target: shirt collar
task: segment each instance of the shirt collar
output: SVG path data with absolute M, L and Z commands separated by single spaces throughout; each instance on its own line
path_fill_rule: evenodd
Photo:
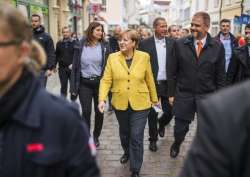
M 222 34 L 220 34 L 220 40 L 230 40 L 230 35 L 226 36 L 225 36 Z
M 161 43 L 165 42 L 165 37 L 164 37 L 161 39 L 157 38 L 155 34 L 154 33 L 154 38 L 156 43 Z
M 202 42 L 202 47 L 204 47 L 206 43 L 207 38 L 207 34 L 203 39 L 199 40 Z M 194 42 L 196 47 L 198 41 L 200 41 L 195 39 Z

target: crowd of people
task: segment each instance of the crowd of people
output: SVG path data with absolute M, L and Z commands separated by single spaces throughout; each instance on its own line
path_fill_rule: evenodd
M 245 26 L 244 38 L 232 35 L 230 19 L 222 19 L 220 23 L 220 32 L 214 38 L 209 34 L 210 16 L 205 12 L 198 12 L 193 15 L 190 29 L 182 28 L 178 25 L 168 25 L 166 19 L 158 16 L 154 21 L 152 31 L 144 26 L 137 29 L 123 29 L 119 26 L 115 27 L 112 35 L 107 40 L 103 25 L 96 21 L 90 23 L 81 40 L 66 26 L 62 28 L 62 39 L 57 42 L 55 46 L 51 37 L 45 30 L 41 23 L 41 17 L 37 14 L 31 15 L 31 25 L 27 20 L 18 10 L 5 4 L 0 4 L 0 171 L 3 176 L 73 176 L 96 177 L 101 176 L 95 160 L 96 147 L 100 146 L 99 138 L 103 127 L 104 112 L 107 106 L 110 112 L 114 111 L 116 117 L 119 124 L 119 134 L 122 148 L 124 152 L 120 159 L 120 163 L 124 164 L 130 161 L 131 177 L 139 177 L 143 161 L 144 141 L 144 131 L 147 121 L 149 128 L 149 150 L 155 153 L 158 149 L 157 142 L 160 137 L 165 137 L 165 128 L 174 118 L 174 140 L 169 153 L 172 158 L 176 158 L 179 154 L 183 142 L 189 130 L 189 126 L 197 114 L 198 128 L 196 136 L 180 175 L 181 177 L 210 176 L 221 176 L 226 177 L 233 176 L 244 177 L 250 174 L 247 165 L 249 161 L 249 152 L 247 148 L 250 143 L 249 138 L 249 122 L 247 118 L 250 106 L 246 100 L 250 100 L 249 87 L 249 81 L 241 85 L 237 84 L 250 78 L 250 24 Z M 63 99 L 53 96 L 46 92 L 47 78 L 55 73 L 57 66 L 61 87 L 60 92 Z M 66 100 L 69 92 L 72 103 L 79 97 L 81 108 L 81 117 L 79 111 Z M 91 127 L 92 99 L 94 104 L 94 124 L 93 133 L 90 133 Z M 231 137 L 238 141 L 234 144 L 231 143 Z

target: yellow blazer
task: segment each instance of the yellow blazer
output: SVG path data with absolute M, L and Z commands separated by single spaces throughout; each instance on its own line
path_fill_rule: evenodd
M 143 110 L 147 109 L 151 107 L 152 103 L 157 103 L 158 101 L 156 89 L 150 63 L 150 58 L 147 53 L 135 50 L 133 59 L 130 68 L 128 68 L 124 56 L 121 52 L 117 52 L 109 55 L 105 69 L 104 74 L 100 82 L 99 93 L 99 101 L 105 101 L 107 97 L 108 93 L 111 87 L 112 97 L 112 104 L 116 110 L 126 110 L 128 107 L 128 102 L 133 110 Z

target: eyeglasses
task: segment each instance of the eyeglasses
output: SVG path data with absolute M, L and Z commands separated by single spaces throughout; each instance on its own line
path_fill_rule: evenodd
M 13 45 L 18 45 L 23 41 L 19 40 L 9 40 L 11 41 L 1 42 L 0 43 L 0 47 L 5 47 Z

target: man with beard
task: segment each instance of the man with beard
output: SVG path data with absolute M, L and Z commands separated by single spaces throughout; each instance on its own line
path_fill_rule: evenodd
M 199 105 L 199 101 L 207 95 L 225 86 L 225 59 L 224 48 L 222 44 L 212 38 L 208 32 L 210 24 L 210 16 L 205 12 L 198 12 L 192 17 L 191 30 L 192 35 L 178 40 L 174 43 L 174 57 L 169 58 L 167 69 L 169 102 L 173 105 L 173 113 L 175 116 L 174 134 L 175 140 L 170 149 L 170 156 L 173 158 L 177 157 L 179 153 L 181 143 L 184 141 L 186 134 L 189 130 L 189 125 L 194 119 L 195 114 Z
M 238 45 L 236 39 L 232 33 L 230 33 L 231 26 L 230 24 L 230 20 L 226 19 L 222 19 L 220 22 L 220 30 L 219 34 L 214 38 L 219 41 L 223 44 L 225 51 L 225 60 L 226 58 L 225 65 L 225 69 L 226 73 L 228 71 L 228 67 L 230 63 L 232 55 L 232 52 L 234 48 L 238 47 Z
M 121 49 L 119 49 L 118 40 L 122 31 L 121 27 L 119 25 L 115 27 L 113 32 L 113 36 L 112 36 L 109 38 L 110 50 L 111 53 L 117 52 Z
M 48 33 L 45 32 L 45 28 L 41 25 L 41 17 L 37 14 L 33 14 L 31 18 L 31 23 L 33 30 L 33 38 L 38 41 L 45 51 L 47 58 L 47 62 L 43 68 L 42 69 L 40 75 L 40 81 L 42 85 L 42 86 L 46 87 L 47 81 L 47 77 L 53 74 L 53 70 L 55 67 L 55 51 L 53 41 L 51 37 Z
M 239 82 L 247 79 L 250 78 L 250 24 L 247 24 L 245 27 L 245 40 L 246 44 L 241 47 L 234 50 L 233 53 L 232 61 L 229 67 L 228 71 L 227 80 L 228 84 L 231 84 Z

